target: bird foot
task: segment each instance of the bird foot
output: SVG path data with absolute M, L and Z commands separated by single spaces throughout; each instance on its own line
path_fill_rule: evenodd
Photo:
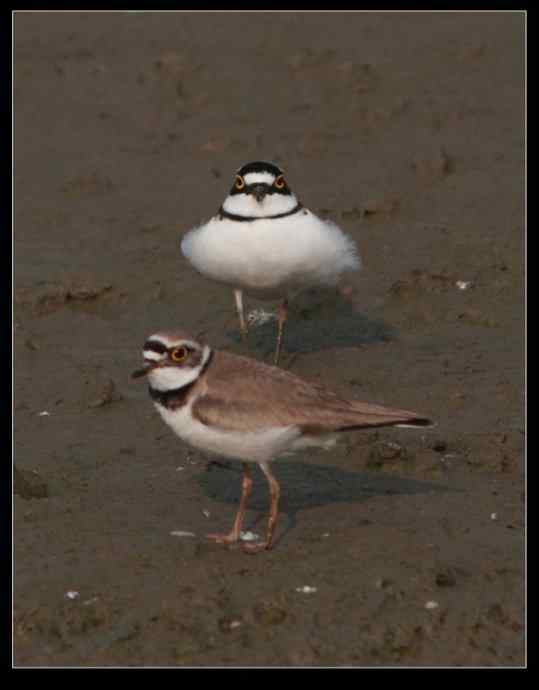
M 250 554 L 254 554 L 264 550 L 267 550 L 271 548 L 271 543 L 264 541 L 265 542 L 253 543 L 248 543 L 242 542 L 242 549 L 245 553 Z
M 228 534 L 210 534 L 206 535 L 207 539 L 216 543 L 227 545 L 233 544 L 239 541 L 239 536 L 232 532 Z

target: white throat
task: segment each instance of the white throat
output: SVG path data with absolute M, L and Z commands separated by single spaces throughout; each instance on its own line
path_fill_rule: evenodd
M 204 368 L 211 354 L 211 349 L 208 345 L 204 345 L 202 352 L 202 358 L 200 364 L 195 367 L 184 367 L 168 366 L 158 367 L 152 370 L 148 375 L 149 382 L 152 388 L 163 392 L 184 387 L 197 379 Z
M 222 206 L 225 211 L 237 215 L 261 218 L 289 212 L 297 206 L 298 202 L 294 194 L 287 195 L 277 194 L 267 194 L 262 201 L 258 202 L 254 196 L 246 194 L 235 194 L 228 196 Z

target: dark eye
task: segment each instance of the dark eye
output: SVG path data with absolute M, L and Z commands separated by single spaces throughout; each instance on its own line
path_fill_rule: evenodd
M 186 348 L 184 347 L 178 347 L 180 348 L 175 348 L 171 353 L 171 359 L 175 362 L 180 362 L 184 360 L 187 356 L 188 352 Z
M 238 190 L 242 190 L 245 186 L 245 182 L 242 176 L 238 175 L 236 175 L 235 188 Z
M 282 190 L 285 186 L 285 180 L 283 175 L 279 175 L 276 179 L 274 183 L 275 187 L 280 190 Z

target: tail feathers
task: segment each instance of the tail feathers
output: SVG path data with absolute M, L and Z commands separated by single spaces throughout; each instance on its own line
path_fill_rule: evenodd
M 365 403 L 352 401 L 352 408 L 346 416 L 350 419 L 340 426 L 339 430 L 358 428 L 365 428 L 387 426 L 392 426 L 416 428 L 425 428 L 435 426 L 429 418 L 414 412 Z
M 406 423 L 402 423 L 395 425 L 399 428 L 431 428 L 437 425 L 429 419 L 425 418 L 418 418 L 418 419 L 410 421 Z

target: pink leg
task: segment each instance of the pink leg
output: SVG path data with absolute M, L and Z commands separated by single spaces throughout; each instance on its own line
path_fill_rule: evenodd
M 267 550 L 272 547 L 274 530 L 278 516 L 278 508 L 280 493 L 280 488 L 279 484 L 271 472 L 268 463 L 262 461 L 259 465 L 268 480 L 270 495 L 270 509 L 266 540 L 263 542 L 255 544 L 243 544 L 243 550 L 248 553 L 255 553 L 262 550 Z
M 251 493 L 252 487 L 252 481 L 249 464 L 243 462 L 243 468 L 242 491 L 239 507 L 234 523 L 233 527 L 230 533 L 225 535 L 219 534 L 211 534 L 207 535 L 207 538 L 218 543 L 229 544 L 236 542 L 240 539 L 241 529 L 246 508 L 247 501 Z
M 278 308 L 277 314 L 278 318 L 278 331 L 276 349 L 274 357 L 274 365 L 276 366 L 279 360 L 282 344 L 284 328 L 284 324 L 287 318 L 287 311 L 288 303 L 287 299 L 284 299 Z
M 240 326 L 240 334 L 242 341 L 246 340 L 248 332 L 247 324 L 245 320 L 243 306 L 243 295 L 242 290 L 235 289 L 234 293 L 236 305 Z

